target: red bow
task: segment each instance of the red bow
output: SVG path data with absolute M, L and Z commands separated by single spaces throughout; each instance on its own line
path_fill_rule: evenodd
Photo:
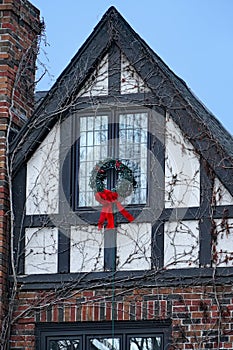
M 98 229 L 102 229 L 104 223 L 106 219 L 107 223 L 107 224 L 106 228 L 111 229 L 115 228 L 114 221 L 114 217 L 112 207 L 113 203 L 115 203 L 120 213 L 130 222 L 134 220 L 134 218 L 121 204 L 117 199 L 118 199 L 118 194 L 115 192 L 110 191 L 110 190 L 105 189 L 101 192 L 97 192 L 95 195 L 96 200 L 103 206 L 102 209 L 98 223 Z

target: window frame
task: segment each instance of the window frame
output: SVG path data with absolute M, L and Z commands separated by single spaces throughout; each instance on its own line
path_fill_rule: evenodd
M 149 134 L 150 126 L 150 109 L 142 106 L 134 107 L 120 107 L 116 105 L 107 108 L 103 106 L 97 112 L 93 112 L 93 109 L 88 109 L 84 111 L 80 111 L 76 112 L 72 119 L 72 128 L 73 132 L 72 139 L 72 154 L 71 158 L 72 160 L 71 171 L 72 175 L 71 188 L 71 195 L 72 201 L 71 205 L 74 212 L 94 211 L 99 209 L 99 206 L 91 207 L 93 206 L 79 206 L 79 190 L 78 186 L 79 160 L 79 143 L 80 137 L 78 137 L 78 141 L 76 142 L 77 135 L 81 132 L 79 131 L 80 119 L 81 117 L 104 116 L 108 117 L 108 133 L 108 149 L 108 153 L 107 157 L 118 158 L 119 148 L 119 142 L 116 140 L 119 140 L 119 118 L 121 114 L 133 114 L 146 113 L 148 117 L 147 120 L 147 178 L 146 201 L 145 203 L 128 204 L 127 207 L 128 209 L 148 207 L 150 206 L 150 201 L 149 190 L 150 184 L 149 171 L 150 157 L 151 143 L 150 145 L 151 139 Z M 117 150 L 114 155 L 111 150 L 117 147 Z M 99 161 L 97 158 L 96 163 Z
M 128 321 L 109 321 L 85 322 L 67 323 L 63 322 L 58 324 L 54 323 L 37 323 L 35 328 L 36 340 L 36 350 L 49 350 L 48 347 L 49 341 L 54 340 L 69 340 L 80 339 L 81 349 L 79 350 L 84 350 L 88 348 L 88 340 L 93 337 L 102 337 L 106 336 L 120 338 L 121 346 L 121 350 L 128 350 L 129 339 L 136 336 L 141 337 L 162 337 L 162 349 L 166 349 L 168 346 L 171 333 L 171 319 L 166 319 L 164 320 L 150 320 Z

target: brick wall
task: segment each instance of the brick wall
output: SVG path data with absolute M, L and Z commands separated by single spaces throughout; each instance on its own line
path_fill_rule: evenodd
M 3 117 L 8 118 L 8 110 L 12 103 L 12 94 L 14 94 L 14 102 L 13 111 L 15 124 L 21 126 L 23 120 L 31 115 L 34 105 L 34 85 L 35 63 L 37 52 L 37 37 L 41 30 L 41 26 L 39 18 L 39 11 L 27 1 L 15 0 L 3 0 L 0 4 L 1 23 L 0 30 L 0 91 L 1 125 L 5 124 L 5 120 L 1 121 Z
M 41 30 L 41 26 L 39 16 L 39 11 L 26 0 L 1 0 L 0 3 L 0 323 L 2 319 L 4 311 L 2 306 L 7 306 L 6 293 L 8 266 L 8 252 L 7 247 L 9 243 L 8 239 L 9 235 L 8 215 L 9 207 L 8 180 L 6 168 L 7 129 L 10 123 L 12 129 L 19 129 L 25 121 L 31 115 L 34 104 L 34 84 L 35 62 L 37 51 L 37 40 Z
M 114 289 L 114 305 L 112 301 L 112 290 L 97 289 L 94 291 L 70 292 L 70 297 L 64 300 L 58 298 L 56 293 L 26 291 L 19 293 L 18 306 L 14 315 L 17 319 L 12 330 L 11 349 L 35 349 L 35 323 L 40 322 L 62 322 L 111 321 L 113 316 L 115 320 L 163 320 L 172 319 L 172 332 L 170 349 L 204 349 L 233 348 L 233 328 L 232 324 L 233 310 L 233 299 L 232 286 L 197 286 L 191 287 L 128 289 Z

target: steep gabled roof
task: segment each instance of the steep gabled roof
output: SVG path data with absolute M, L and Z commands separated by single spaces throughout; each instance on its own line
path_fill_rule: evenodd
M 97 64 L 107 52 L 114 42 L 142 78 L 153 93 L 157 105 L 168 111 L 174 120 L 199 152 L 209 163 L 229 191 L 233 195 L 233 150 L 233 140 L 231 136 L 208 109 L 197 99 L 182 79 L 175 75 L 161 59 L 129 25 L 113 6 L 105 14 L 86 41 L 82 46 L 39 105 L 30 119 L 24 126 L 11 145 L 11 153 L 13 157 L 13 169 L 15 173 L 26 159 L 27 160 L 56 122 L 64 108 L 75 96 Z

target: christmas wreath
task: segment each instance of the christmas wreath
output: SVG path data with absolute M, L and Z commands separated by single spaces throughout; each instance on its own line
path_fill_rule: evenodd
M 99 229 L 101 229 L 106 219 L 107 223 L 107 228 L 114 228 L 113 204 L 115 203 L 118 209 L 124 217 L 126 217 L 129 221 L 133 221 L 134 217 L 127 211 L 123 208 L 122 204 L 118 201 L 118 197 L 125 198 L 129 196 L 137 187 L 137 183 L 134 177 L 132 170 L 119 159 L 113 159 L 109 158 L 104 160 L 97 163 L 93 169 L 91 173 L 89 184 L 95 193 L 95 197 L 98 202 L 103 205 L 98 224 Z M 118 178 L 116 185 L 116 187 L 111 190 L 105 189 L 105 181 L 110 170 L 116 171 Z
M 105 187 L 104 183 L 107 177 L 108 172 L 112 169 L 116 171 L 118 175 L 118 180 L 116 184 L 116 187 L 112 189 L 113 192 L 117 192 L 120 197 L 125 198 L 129 196 L 137 187 L 137 183 L 134 177 L 132 170 L 119 159 L 114 159 L 108 158 L 104 160 L 97 163 L 93 169 L 91 173 L 90 182 L 89 181 L 90 186 L 94 191 L 95 193 L 104 191 Z

